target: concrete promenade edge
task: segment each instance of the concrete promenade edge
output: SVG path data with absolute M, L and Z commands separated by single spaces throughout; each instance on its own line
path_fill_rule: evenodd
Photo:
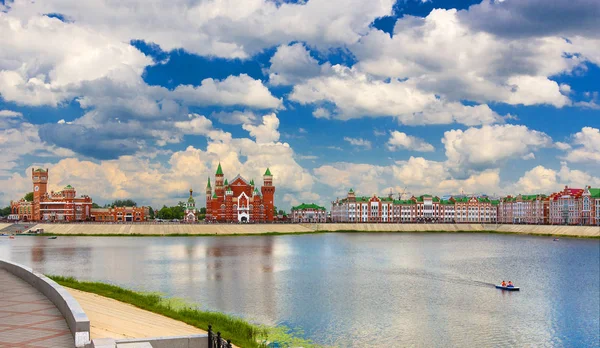
M 20 278 L 37 290 L 56 306 L 65 319 L 68 327 L 71 332 L 75 342 L 75 347 L 84 347 L 90 340 L 90 323 L 87 316 L 79 304 L 66 289 L 44 275 L 35 272 L 30 268 L 10 261 L 0 260 L 0 269 L 3 269 Z
M 65 235 L 85 234 L 90 235 L 168 235 L 176 234 L 189 235 L 199 234 L 218 235 L 281 233 L 291 234 L 300 233 L 349 231 L 364 232 L 491 232 L 525 234 L 535 234 L 580 237 L 600 237 L 600 226 L 531 225 L 493 224 L 424 224 L 402 223 L 336 223 L 314 224 L 164 224 L 113 224 L 93 223 L 45 224 L 36 224 L 36 228 L 43 228 L 46 233 Z

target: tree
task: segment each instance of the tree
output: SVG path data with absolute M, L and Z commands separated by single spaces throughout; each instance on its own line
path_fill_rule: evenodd
M 101 208 L 100 205 L 99 205 L 96 203 L 92 203 L 92 208 Z
M 183 218 L 185 214 L 185 207 L 180 205 L 176 205 L 178 206 L 171 207 L 171 210 L 173 215 L 173 219 L 183 219 Z
M 278 215 L 286 215 L 285 211 L 283 210 L 279 210 L 278 213 Z
M 12 207 L 8 206 L 7 207 L 0 209 L 0 216 L 7 216 L 11 214 L 11 208 Z
M 159 210 L 158 214 L 158 218 L 168 220 L 173 219 L 173 214 L 170 208 L 165 205 L 163 205 L 163 207 Z
M 127 200 L 116 200 L 109 206 L 116 207 L 137 207 L 137 203 L 134 201 L 130 199 L 125 199 Z
M 27 201 L 32 202 L 33 200 L 33 192 L 30 192 L 28 193 L 24 196 L 24 200 Z
M 150 219 L 154 219 L 155 217 L 155 213 L 153 208 L 151 207 L 149 207 L 149 217 Z

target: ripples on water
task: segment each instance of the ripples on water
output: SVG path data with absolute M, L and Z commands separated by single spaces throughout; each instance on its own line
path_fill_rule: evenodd
M 41 272 L 109 282 L 138 290 L 157 291 L 199 303 L 205 308 L 239 315 L 256 322 L 273 325 L 280 324 L 303 329 L 306 336 L 321 344 L 343 347 L 460 346 L 546 346 L 591 347 L 600 345 L 600 240 L 562 239 L 557 243 L 548 237 L 478 234 L 340 234 L 285 236 L 201 237 L 144 238 L 134 237 L 60 237 L 56 240 L 34 237 L 0 238 L 0 256 L 28 265 Z M 511 280 L 521 287 L 521 292 L 503 292 L 493 287 L 502 280 Z

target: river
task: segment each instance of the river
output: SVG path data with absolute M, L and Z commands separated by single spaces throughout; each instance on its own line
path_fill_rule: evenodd
M 321 344 L 341 347 L 466 346 L 539 346 L 592 347 L 600 345 L 600 239 L 577 239 L 514 235 L 453 233 L 335 233 L 308 235 L 210 237 L 60 237 L 55 240 L 39 237 L 0 238 L 0 257 L 30 266 L 39 272 L 106 282 L 141 291 L 156 291 L 200 304 L 202 308 L 237 315 L 253 322 L 301 329 L 304 337 Z M 510 280 L 522 289 L 519 293 L 496 290 L 492 284 Z

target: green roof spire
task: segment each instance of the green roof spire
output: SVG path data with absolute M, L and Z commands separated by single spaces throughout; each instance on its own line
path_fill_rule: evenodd
M 228 185 L 228 181 L 229 180 L 225 179 L 224 184 L 224 186 L 228 186 L 229 184 Z
M 349 193 L 354 193 L 353 189 L 351 188 L 349 191 Z
M 270 171 L 268 167 L 264 175 L 265 176 L 272 176 L 271 172 Z
M 253 179 L 251 179 L 250 184 L 250 185 L 254 186 L 255 184 Z
M 216 175 L 223 175 L 223 173 L 220 162 L 219 161 L 218 169 L 217 167 Z
M 215 191 L 212 197 L 213 198 L 218 198 L 216 192 L 217 191 Z
M 210 178 L 209 176 L 207 186 L 206 185 L 207 190 L 209 188 L 211 188 Z

